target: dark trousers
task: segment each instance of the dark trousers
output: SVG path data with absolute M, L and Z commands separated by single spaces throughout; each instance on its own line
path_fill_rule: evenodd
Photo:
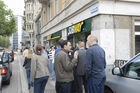
M 89 93 L 104 93 L 104 85 L 106 78 L 105 77 L 101 79 L 99 79 L 91 77 L 92 78 L 88 78 L 88 87 Z
M 34 84 L 34 93 L 44 93 L 45 87 L 48 80 L 49 76 L 44 76 L 46 77 L 37 78 L 35 79 Z
M 56 80 L 56 87 L 55 85 L 56 89 L 56 93 L 71 93 L 70 90 L 71 92 L 71 88 L 72 82 L 57 82 Z
M 85 75 L 81 76 L 77 75 L 77 93 L 83 93 L 83 89 L 82 85 L 84 85 L 84 87 L 85 93 L 88 93 L 88 89 L 87 80 Z

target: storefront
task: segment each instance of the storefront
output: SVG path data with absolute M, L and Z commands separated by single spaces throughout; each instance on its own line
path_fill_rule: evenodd
M 86 40 L 87 36 L 91 33 L 91 25 L 92 19 L 91 18 L 86 20 L 85 20 L 76 24 L 69 27 L 67 27 L 67 39 L 71 42 L 73 47 L 77 47 L 76 46 L 79 40 L 80 41 L 84 41 L 86 45 Z
M 61 30 L 57 32 L 49 35 L 50 36 L 45 36 L 43 39 L 43 45 L 50 48 L 52 45 L 56 45 L 57 41 L 62 37 L 62 31 Z

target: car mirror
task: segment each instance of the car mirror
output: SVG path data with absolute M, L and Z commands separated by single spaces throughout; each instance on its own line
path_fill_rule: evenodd
M 120 67 L 116 67 L 112 69 L 112 74 L 115 75 L 121 75 L 121 71 Z

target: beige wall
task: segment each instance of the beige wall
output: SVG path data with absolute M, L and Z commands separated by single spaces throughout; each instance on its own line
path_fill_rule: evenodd
M 52 0 L 51 3 L 51 19 L 53 19 L 54 15 L 54 0 Z
M 48 23 L 48 7 L 46 7 L 46 23 Z
M 65 0 L 65 7 L 69 5 L 71 0 Z
M 62 10 L 62 0 L 58 0 L 58 12 L 61 12 Z

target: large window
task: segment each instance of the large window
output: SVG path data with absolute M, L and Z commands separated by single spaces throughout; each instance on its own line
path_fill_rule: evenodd
M 57 15 L 58 11 L 58 0 L 55 0 L 55 15 Z
M 135 21 L 135 54 L 136 54 L 140 52 L 140 21 Z
M 48 22 L 50 19 L 51 12 L 50 7 L 50 2 L 49 0 L 48 7 Z
M 135 35 L 135 54 L 138 54 L 140 51 L 140 35 Z

